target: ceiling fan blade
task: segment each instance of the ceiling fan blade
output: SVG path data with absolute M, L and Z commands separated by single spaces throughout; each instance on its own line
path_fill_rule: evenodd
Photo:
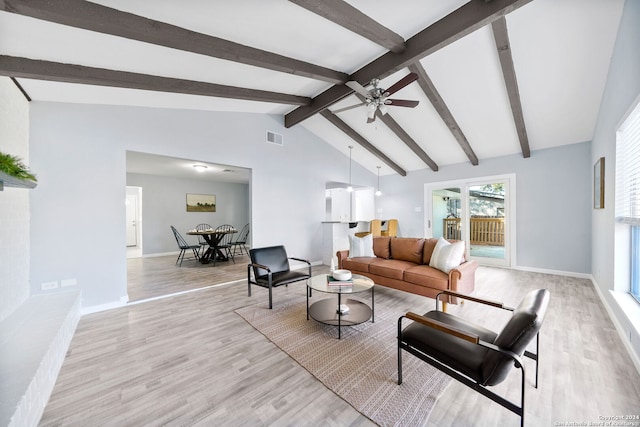
M 385 102 L 386 105 L 415 108 L 419 103 L 419 101 L 412 100 L 392 99 L 387 99 Z
M 366 98 L 370 98 L 371 96 L 368 90 L 358 83 L 359 82 L 353 81 L 349 81 L 344 84 L 356 92 L 366 97 Z
M 385 95 L 390 95 L 398 91 L 418 79 L 418 75 L 415 73 L 411 73 L 401 79 L 385 91 Z
M 335 114 L 338 113 L 352 109 L 358 107 L 365 105 L 365 103 L 361 103 L 357 104 L 342 108 L 335 110 L 331 110 L 331 112 Z

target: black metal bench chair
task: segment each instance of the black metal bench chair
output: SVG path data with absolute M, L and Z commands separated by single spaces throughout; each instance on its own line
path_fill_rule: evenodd
M 436 297 L 436 310 L 420 315 L 410 312 L 398 319 L 398 384 L 402 384 L 402 349 L 412 354 L 520 416 L 522 427 L 524 423 L 525 387 L 525 369 L 521 359 L 522 355 L 534 359 L 536 368 L 535 381 L 536 389 L 538 383 L 539 332 L 544 319 L 550 296 L 546 289 L 529 291 L 515 309 L 506 307 L 501 303 L 468 296 L 449 291 L 443 291 Z M 452 296 L 506 310 L 512 311 L 511 318 L 499 333 L 495 332 L 456 316 L 438 310 L 438 302 L 441 295 Z M 519 405 L 487 389 L 504 381 L 514 366 L 521 371 L 521 401 Z M 534 337 L 536 341 L 535 353 L 525 350 Z M 404 328 L 402 326 L 403 318 L 414 321 Z
M 251 296 L 251 285 L 257 285 L 269 289 L 269 308 L 272 309 L 272 288 L 307 279 L 311 277 L 311 263 L 307 260 L 292 257 L 288 257 L 283 245 L 278 246 L 250 249 L 249 254 L 251 261 L 247 268 L 248 292 L 248 296 Z M 308 273 L 294 270 L 290 270 L 289 260 L 293 260 L 306 263 L 308 266 Z M 251 273 L 252 269 L 254 278 L 252 280 Z

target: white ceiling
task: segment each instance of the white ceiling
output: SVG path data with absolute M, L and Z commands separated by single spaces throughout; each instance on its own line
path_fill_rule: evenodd
M 209 163 L 196 160 L 176 158 L 139 152 L 127 151 L 126 156 L 126 168 L 128 173 L 167 176 L 195 180 L 211 181 L 231 183 L 239 183 L 248 184 L 250 180 L 250 170 L 248 169 L 226 165 Z M 206 168 L 195 168 L 193 165 L 206 166 Z
M 591 140 L 608 70 L 624 0 L 534 0 L 506 16 L 511 48 L 529 144 L 532 151 Z M 330 87 L 331 83 L 53 23 L 6 12 L 0 12 L 0 54 L 199 81 L 313 97 Z M 101 0 L 95 2 L 117 9 L 350 74 L 386 53 L 386 49 L 287 0 L 186 1 L 152 0 Z M 480 160 L 521 152 L 490 24 L 424 58 L 420 61 Z M 254 112 L 284 115 L 296 108 L 290 105 L 57 82 L 19 78 L 19 82 L 34 101 L 51 101 L 224 111 Z M 420 100 L 417 108 L 390 107 L 390 114 L 439 166 L 470 161 L 418 85 L 415 81 L 393 97 Z M 467 2 L 463 0 L 405 0 L 393 2 L 378 0 L 347 0 L 351 5 L 398 34 L 406 40 Z M 365 108 L 361 107 L 336 114 L 407 172 L 428 168 L 404 143 L 379 120 L 367 125 Z M 348 145 L 354 145 L 353 159 L 375 174 L 379 164 L 381 176 L 395 172 L 318 114 L 295 126 L 304 126 L 348 156 Z M 388 87 L 409 72 L 405 68 L 382 80 L 381 87 Z M 333 110 L 359 102 L 352 95 L 329 107 Z

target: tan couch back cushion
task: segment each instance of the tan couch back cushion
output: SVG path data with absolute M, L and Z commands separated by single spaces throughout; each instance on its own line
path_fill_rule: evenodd
M 423 253 L 424 239 L 420 238 L 410 238 L 396 237 L 390 239 L 391 259 L 402 260 L 412 262 L 417 264 L 421 264 L 423 259 Z
M 432 255 L 438 240 L 438 238 L 427 238 L 424 243 L 423 256 L 422 264 L 429 265 L 430 261 Z
M 423 252 L 423 258 L 422 263 L 428 265 L 430 264 L 430 260 L 438 240 L 438 238 L 427 238 L 425 240 Z M 460 240 L 452 239 L 448 239 L 449 243 L 454 243 Z M 463 254 L 461 262 L 462 263 L 466 262 L 466 258 L 465 254 Z
M 373 248 L 374 254 L 378 257 L 386 259 L 390 259 L 390 237 L 373 237 Z

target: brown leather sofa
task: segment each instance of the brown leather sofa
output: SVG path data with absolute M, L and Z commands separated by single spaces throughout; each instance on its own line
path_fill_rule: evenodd
M 447 273 L 429 266 L 430 260 L 438 239 L 434 238 L 381 237 L 373 237 L 373 250 L 376 257 L 349 257 L 349 250 L 337 251 L 338 268 L 350 270 L 353 274 L 360 274 L 371 278 L 376 284 L 428 297 L 435 298 L 440 291 L 445 290 L 468 294 L 474 290 L 475 272 L 478 266 L 477 261 L 461 259 L 462 263 Z M 456 298 L 450 298 L 448 302 L 456 304 Z

